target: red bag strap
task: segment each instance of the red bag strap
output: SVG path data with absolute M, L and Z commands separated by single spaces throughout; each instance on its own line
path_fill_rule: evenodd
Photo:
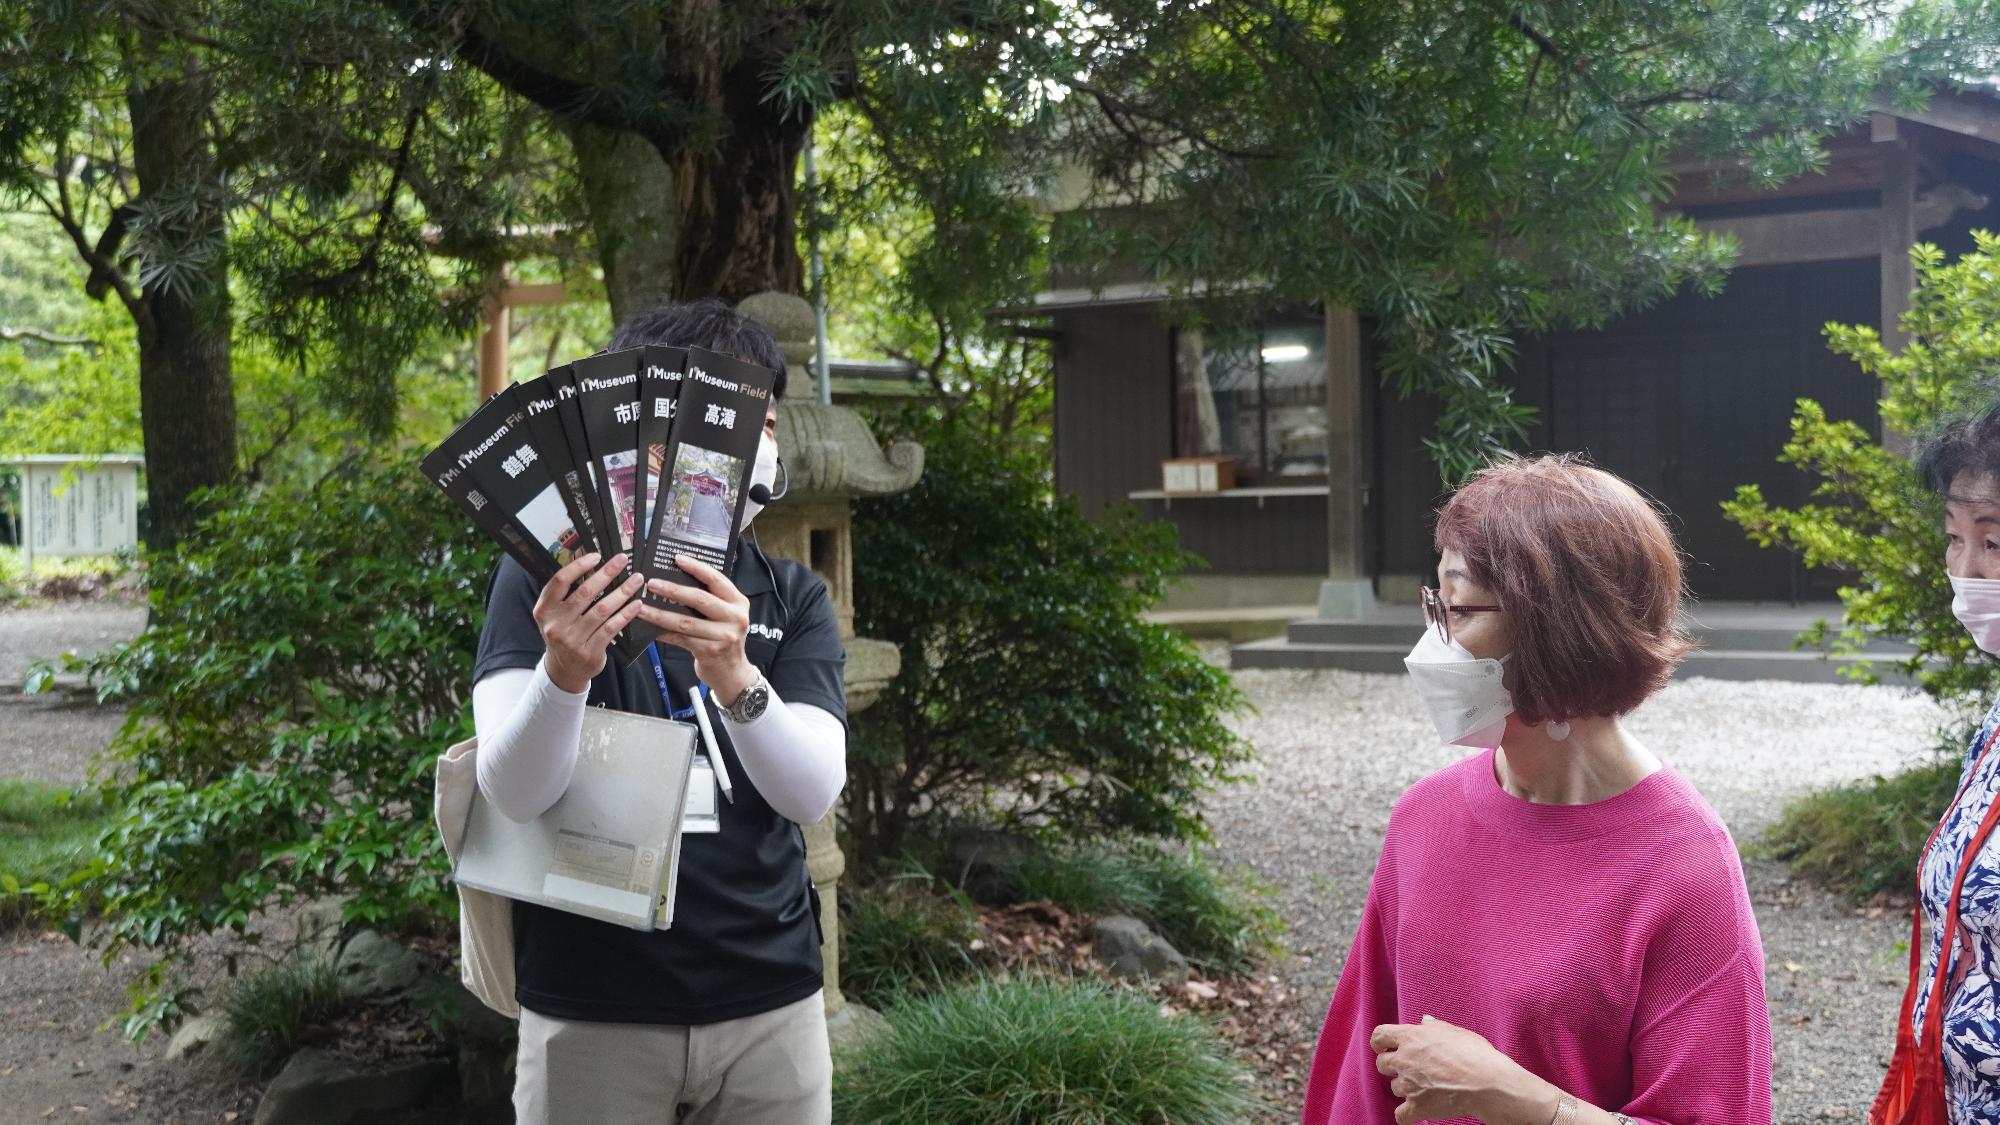
M 1946 983 L 1959 930 L 1959 910 L 1962 887 L 1973 860 L 2000 821 L 2000 799 L 1990 805 L 1961 857 L 1948 901 L 1925 1024 L 1927 1034 L 1918 1041 L 1940 1042 L 1945 997 L 1941 994 Z M 1949 816 L 1950 809 L 1939 819 L 1919 856 L 1917 875 L 1917 905 L 1913 908 L 1910 971 L 1899 1029 L 1908 1027 L 1914 1009 L 1920 970 L 1922 902 L 1922 870 L 1929 853 Z M 1954 798 L 1951 808 L 1956 808 L 1979 775 L 1986 759 L 2000 738 L 2000 724 L 1996 726 Z

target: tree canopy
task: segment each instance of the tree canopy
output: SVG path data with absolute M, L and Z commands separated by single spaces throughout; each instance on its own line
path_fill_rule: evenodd
M 1381 326 L 1389 376 L 1446 404 L 1433 449 L 1450 470 L 1519 435 L 1523 416 L 1496 378 L 1517 331 L 1597 323 L 1686 287 L 1716 284 L 1729 248 L 1656 210 L 1686 162 L 1723 157 L 1752 179 L 1773 181 L 1814 167 L 1821 140 L 1880 96 L 1899 96 L 1916 68 L 1947 74 L 1973 66 L 1993 33 L 1980 1 L 1723 0 L 1706 5 L 1437 0 L 1348 6 L 1315 0 L 877 0 L 802 4 L 772 0 L 289 0 L 41 0 L 0 14 L 0 193 L 62 229 L 87 292 L 125 304 L 138 339 L 148 454 L 200 459 L 199 483 L 233 476 L 242 458 L 189 436 L 230 422 L 228 341 L 245 330 L 304 372 L 321 408 L 384 435 L 397 413 L 396 373 L 427 338 L 468 332 L 503 263 L 535 261 L 601 289 L 613 315 L 657 297 L 803 290 L 802 219 L 828 236 L 836 286 L 888 323 L 867 337 L 971 379 L 988 366 L 1012 373 L 1000 420 L 1043 417 L 1027 355 L 987 318 L 1045 286 L 1051 265 L 1091 281 L 1141 277 L 1184 299 L 1193 318 L 1224 301 L 1329 302 L 1355 306 Z M 798 156 L 817 125 L 830 177 L 805 216 Z

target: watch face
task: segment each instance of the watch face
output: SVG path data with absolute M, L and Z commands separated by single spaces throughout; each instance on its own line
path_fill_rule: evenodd
M 748 688 L 733 708 L 729 709 L 731 718 L 739 722 L 748 722 L 760 716 L 768 705 L 769 689 L 762 680 Z

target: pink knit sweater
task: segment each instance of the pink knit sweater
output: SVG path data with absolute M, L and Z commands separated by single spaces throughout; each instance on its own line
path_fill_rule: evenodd
M 1306 1125 L 1374 1125 L 1391 1122 L 1398 1102 L 1375 1065 L 1368 1037 L 1379 1023 L 1418 1023 L 1425 1014 L 1474 1030 L 1524 1067 L 1591 1104 L 1658 1125 L 1767 1125 L 1771 1120 L 1771 1032 L 1764 992 L 1761 946 L 1735 846 L 1723 824 L 1688 783 L 1664 768 L 1617 797 L 1583 806 L 1537 805 L 1500 789 L 1489 750 L 1433 774 L 1410 789 L 1394 808 L 1357 936 L 1336 987 L 1310 1074 L 1303 1118 Z

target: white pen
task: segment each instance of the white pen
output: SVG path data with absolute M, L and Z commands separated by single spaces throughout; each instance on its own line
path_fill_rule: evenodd
M 733 805 L 733 790 L 730 775 L 720 753 L 706 708 L 701 686 L 697 684 L 690 692 L 694 710 L 713 768 L 714 775 L 724 797 Z

